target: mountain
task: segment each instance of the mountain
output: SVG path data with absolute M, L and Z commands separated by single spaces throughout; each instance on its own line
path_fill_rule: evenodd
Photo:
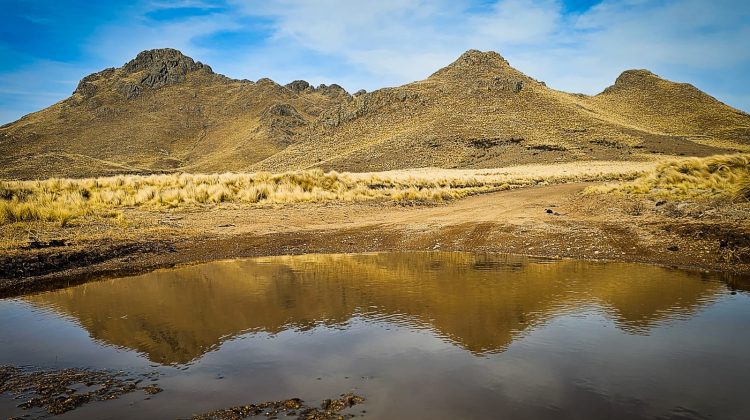
M 380 170 L 428 166 L 469 168 L 501 166 L 520 163 L 602 159 L 632 159 L 634 154 L 657 153 L 704 155 L 722 152 L 734 146 L 740 147 L 750 145 L 750 116 L 725 105 L 689 85 L 672 83 L 640 71 L 626 71 L 613 86 L 593 97 L 556 91 L 514 69 L 499 54 L 472 50 L 465 53 L 455 62 L 424 80 L 394 88 L 383 89 L 360 96 L 327 112 L 303 140 L 257 164 L 252 168 L 278 170 L 317 165 L 354 170 Z
M 301 80 L 282 86 L 266 78 L 255 82 L 227 78 L 173 49 L 144 51 L 121 68 L 109 69 L 85 77 L 70 98 L 0 128 L 0 175 L 4 177 L 31 178 L 54 176 L 85 176 L 118 173 L 174 171 L 204 172 L 262 170 L 278 171 L 316 167 L 354 171 L 383 170 L 425 166 L 466 168 L 493 167 L 524 163 L 608 159 L 634 159 L 657 153 L 698 156 L 750 149 L 750 115 L 730 107 L 690 85 L 667 81 L 645 70 L 626 70 L 613 85 L 594 97 L 557 91 L 515 69 L 497 53 L 470 50 L 423 81 L 351 95 L 337 85 L 313 87 Z
M 143 51 L 120 69 L 110 68 L 83 78 L 70 98 L 0 128 L 0 163 L 3 167 L 0 176 L 27 177 L 102 175 L 114 173 L 186 170 L 193 171 L 219 171 L 240 170 L 287 147 L 300 129 L 315 120 L 322 111 L 350 99 L 349 94 L 336 85 L 314 88 L 302 81 L 283 87 L 267 78 L 256 81 L 235 80 L 213 73 L 211 68 L 171 49 Z

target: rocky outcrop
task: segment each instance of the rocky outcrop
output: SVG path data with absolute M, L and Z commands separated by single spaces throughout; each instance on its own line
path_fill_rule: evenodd
M 499 54 L 493 51 L 484 52 L 474 49 L 470 49 L 465 52 L 456 60 L 447 67 L 483 66 L 491 66 L 495 67 L 500 66 L 509 66 L 509 62 Z
M 343 97 L 347 98 L 351 98 L 351 95 L 342 87 L 336 84 L 326 85 L 321 83 L 315 90 L 323 94 L 332 98 L 339 98 Z
M 120 91 L 129 99 L 135 98 L 145 89 L 155 89 L 182 82 L 189 73 L 197 71 L 202 71 L 213 75 L 212 69 L 208 66 L 196 61 L 177 50 L 171 49 L 156 49 L 140 52 L 137 57 L 124 65 L 122 69 L 124 77 L 138 74 L 136 81 L 124 83 L 120 86 Z
M 212 73 L 212 71 L 210 67 L 194 60 L 177 50 L 171 49 L 157 49 L 144 51 L 138 54 L 136 58 L 125 64 L 123 70 L 125 74 L 132 74 L 140 72 L 145 72 L 140 80 L 140 84 L 152 88 L 156 88 L 183 80 L 184 76 L 191 72 L 201 70 Z
M 664 79 L 650 71 L 643 69 L 633 69 L 624 71 L 619 75 L 614 84 L 606 88 L 600 95 L 615 95 L 619 93 L 632 92 L 643 99 L 649 97 L 660 98 L 664 100 L 671 99 L 680 108 L 679 102 L 687 100 L 699 100 L 710 101 L 718 103 L 716 99 L 708 95 L 689 83 L 682 83 L 672 82 Z
M 194 60 L 177 50 L 171 49 L 155 49 L 141 52 L 132 60 L 119 69 L 111 68 L 86 76 L 80 81 L 74 93 L 78 95 L 85 100 L 92 98 L 101 89 L 100 82 L 117 76 L 118 80 L 113 80 L 115 89 L 128 99 L 133 99 L 137 97 L 146 89 L 158 89 L 165 86 L 182 82 L 189 73 L 199 71 L 209 74 L 213 74 L 210 67 Z
M 91 74 L 83 78 L 79 83 L 73 93 L 81 95 L 85 99 L 93 97 L 96 93 L 98 89 L 95 82 L 103 78 L 109 77 L 115 72 L 116 68 L 108 68 L 99 72 Z
M 367 114 L 377 112 L 382 109 L 391 108 L 403 109 L 405 113 L 425 105 L 425 99 L 421 98 L 418 92 L 402 88 L 384 88 L 371 93 L 363 93 L 355 94 L 351 101 L 341 105 L 335 109 L 331 109 L 322 117 L 321 121 L 325 127 L 336 127 L 343 123 L 348 122 L 361 117 Z
M 285 85 L 286 88 L 297 94 L 317 92 L 332 98 L 349 98 L 350 96 L 348 92 L 344 88 L 339 85 L 335 84 L 328 85 L 324 84 L 320 84 L 317 88 L 311 85 L 306 80 L 297 80 Z
M 432 74 L 430 78 L 453 75 L 463 75 L 469 72 L 473 73 L 486 72 L 495 72 L 510 69 L 509 62 L 499 54 L 493 51 L 483 52 L 476 50 L 468 50 L 452 63 Z
M 304 119 L 296 109 L 292 106 L 288 104 L 284 103 L 279 103 L 271 106 L 265 110 L 261 116 L 261 118 L 265 120 L 269 120 L 278 117 L 288 117 L 288 120 L 300 122 L 302 124 L 304 124 Z
M 606 88 L 602 93 L 611 93 L 621 89 L 626 89 L 632 87 L 641 87 L 642 85 L 651 83 L 659 78 L 656 74 L 644 69 L 630 69 L 622 72 L 616 79 L 614 84 Z
M 313 88 L 307 81 L 303 80 L 296 80 L 284 86 L 295 93 L 301 93 L 307 91 L 313 90 Z
M 296 133 L 297 128 L 307 125 L 308 121 L 292 105 L 285 103 L 277 103 L 269 107 L 263 111 L 260 117 L 261 123 L 260 130 L 265 130 L 270 138 L 274 138 L 279 145 L 285 146 L 291 143 Z
M 481 91 L 496 92 L 500 94 L 507 93 L 518 94 L 531 85 L 541 87 L 545 85 L 511 67 L 506 59 L 494 51 L 483 52 L 476 50 L 468 50 L 452 63 L 432 74 L 429 79 L 440 79 L 444 81 L 449 80 L 452 85 L 461 85 L 468 96 L 479 96 Z

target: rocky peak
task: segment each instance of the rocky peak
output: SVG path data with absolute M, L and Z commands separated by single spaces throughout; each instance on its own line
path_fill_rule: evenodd
M 508 62 L 499 54 L 493 51 L 484 52 L 472 49 L 465 52 L 459 58 L 449 65 L 435 72 L 431 77 L 450 76 L 448 77 L 472 78 L 475 76 L 485 77 L 490 75 L 497 76 L 504 75 L 508 77 L 516 77 L 522 75 L 511 67 Z
M 622 72 L 617 78 L 614 84 L 606 88 L 602 93 L 611 93 L 620 91 L 633 89 L 646 91 L 653 90 L 656 86 L 657 82 L 665 80 L 648 70 L 642 69 L 630 69 Z
M 280 85 L 270 78 L 265 77 L 259 79 L 254 83 L 257 85 L 263 87 L 271 87 L 275 88 L 280 86 Z
M 651 72 L 647 70 L 643 69 L 634 69 L 630 70 L 627 70 L 621 73 L 615 81 L 615 85 L 627 85 L 643 83 L 645 81 L 652 78 L 658 78 L 658 76 Z
M 475 49 L 470 49 L 462 54 L 459 58 L 447 67 L 487 66 L 490 67 L 500 67 L 509 66 L 509 62 L 496 52 L 492 51 L 483 52 Z
M 296 93 L 300 93 L 312 88 L 310 84 L 307 81 L 303 80 L 296 80 L 284 86 Z
M 648 70 L 643 69 L 625 70 L 620 74 L 613 85 L 606 88 L 601 94 L 607 94 L 621 92 L 635 92 L 639 95 L 647 94 L 653 97 L 659 97 L 663 100 L 672 102 L 700 100 L 716 103 L 720 103 L 718 100 L 702 91 L 691 84 L 676 82 L 664 79 Z
M 165 48 L 144 51 L 138 54 L 136 58 L 125 64 L 121 69 L 126 77 L 135 74 L 141 74 L 135 83 L 129 82 L 121 86 L 121 91 L 130 99 L 137 97 L 143 89 L 157 89 L 164 86 L 178 83 L 184 80 L 187 74 L 197 71 L 202 71 L 213 74 L 210 67 L 194 60 L 175 49 Z
M 321 83 L 316 89 L 316 90 L 324 95 L 328 96 L 332 98 L 342 97 L 350 97 L 349 93 L 342 87 L 337 84 L 326 85 Z
M 192 71 L 203 69 L 208 69 L 210 72 L 210 67 L 195 61 L 190 57 L 186 56 L 178 50 L 169 48 L 142 51 L 135 58 L 124 65 L 123 69 L 125 73 L 130 74 L 146 70 L 150 72 L 154 72 L 184 75 Z
M 80 80 L 74 92 L 72 93 L 81 95 L 83 98 L 87 99 L 93 97 L 96 93 L 98 89 L 95 82 L 99 80 L 110 76 L 115 73 L 116 69 L 114 68 L 108 68 L 106 69 L 89 75 Z
M 452 63 L 432 74 L 430 79 L 446 83 L 447 87 L 460 94 L 475 95 L 483 92 L 495 95 L 516 94 L 530 90 L 527 88 L 538 89 L 542 84 L 510 66 L 508 62 L 499 54 L 493 51 L 484 52 L 472 49 L 467 51 Z
M 335 84 L 328 85 L 324 84 L 320 84 L 319 86 L 315 87 L 311 85 L 306 80 L 296 80 L 284 86 L 295 93 L 312 92 L 318 92 L 329 97 L 348 96 L 348 93 L 342 86 Z

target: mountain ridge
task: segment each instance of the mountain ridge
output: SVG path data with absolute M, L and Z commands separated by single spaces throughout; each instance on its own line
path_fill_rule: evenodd
M 689 84 L 668 81 L 647 70 L 626 70 L 604 91 L 593 96 L 557 91 L 515 69 L 499 53 L 469 50 L 425 79 L 399 86 L 351 94 L 337 84 L 313 86 L 301 79 L 284 85 L 263 77 L 256 82 L 233 79 L 213 72 L 212 68 L 173 49 L 145 50 L 121 67 L 104 69 L 83 78 L 70 97 L 0 128 L 0 177 L 14 178 L 68 177 L 178 171 L 207 172 L 270 170 L 279 171 L 317 167 L 354 171 L 384 170 L 426 166 L 470 168 L 506 166 L 520 163 L 610 159 L 642 159 L 654 154 L 702 156 L 750 148 L 750 116 L 724 104 Z

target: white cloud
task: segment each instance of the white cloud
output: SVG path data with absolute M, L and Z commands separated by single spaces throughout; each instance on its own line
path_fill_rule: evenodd
M 199 37 L 213 34 L 220 31 L 229 31 L 242 29 L 241 25 L 231 16 L 224 14 L 196 16 L 174 21 L 161 22 L 157 24 L 142 17 L 124 24 L 115 24 L 104 26 L 98 29 L 90 39 L 87 49 L 92 54 L 101 59 L 118 66 L 135 57 L 138 52 L 149 49 L 170 47 L 180 50 L 186 54 L 196 57 L 212 54 L 213 50 L 209 48 L 197 46 L 194 41 Z
M 86 48 L 94 59 L 80 67 L 121 65 L 143 49 L 174 47 L 232 77 L 255 79 L 268 76 L 282 83 L 301 78 L 314 83 L 338 83 L 350 90 L 398 85 L 421 79 L 454 60 L 466 49 L 496 50 L 517 68 L 559 90 L 596 93 L 612 83 L 621 71 L 631 68 L 647 68 L 666 78 L 691 83 L 734 106 L 750 111 L 750 49 L 746 45 L 750 35 L 750 2 L 742 0 L 660 0 L 606 0 L 587 11 L 567 14 L 560 0 L 503 0 L 481 5 L 472 0 L 382 0 L 378 1 L 324 0 L 229 1 L 224 9 L 207 0 L 186 0 L 176 3 L 154 1 L 144 3 L 125 19 L 95 29 Z M 211 9 L 209 14 L 159 21 L 148 18 L 151 12 L 176 6 Z M 206 37 L 228 31 L 248 31 L 248 37 L 261 36 L 244 48 L 226 43 L 206 44 Z M 255 24 L 264 30 L 254 33 L 247 28 Z M 32 68 L 28 74 L 40 73 Z
M 495 3 L 492 12 L 486 15 L 475 17 L 469 20 L 470 27 L 474 32 L 475 42 L 487 42 L 508 45 L 532 45 L 549 41 L 555 34 L 562 19 L 561 7 L 558 1 L 550 0 L 524 1 L 520 0 L 506 0 Z
M 274 55 L 281 56 L 283 62 L 291 54 L 297 52 L 303 67 L 311 67 L 299 50 L 304 49 L 327 56 L 328 61 L 338 60 L 350 73 L 346 74 L 329 70 L 327 74 L 341 78 L 336 81 L 351 90 L 362 88 L 370 89 L 401 84 L 424 78 L 452 61 L 469 48 L 495 48 L 498 44 L 492 40 L 502 39 L 505 44 L 525 44 L 545 38 L 554 28 L 555 21 L 559 19 L 559 4 L 553 0 L 538 0 L 532 1 L 506 0 L 488 7 L 485 14 L 469 12 L 471 1 L 388 0 L 376 2 L 357 2 L 338 0 L 328 0 L 313 2 L 297 0 L 283 0 L 266 3 L 237 1 L 233 3 L 237 11 L 248 16 L 266 18 L 272 21 L 273 32 L 261 58 L 255 52 L 233 57 L 229 68 L 235 68 L 242 62 L 248 63 L 248 67 L 257 66 L 258 59 L 272 64 Z M 221 70 L 228 67 L 216 62 L 215 69 Z M 295 78 L 308 78 L 301 71 Z
M 671 0 L 656 2 L 643 0 L 605 1 L 583 13 L 566 15 L 559 0 L 501 0 L 478 11 L 472 11 L 471 2 L 427 2 L 422 0 L 366 2 L 335 0 L 313 2 L 298 0 L 284 0 L 270 3 L 242 2 L 235 3 L 243 14 L 271 18 L 274 31 L 270 44 L 283 54 L 286 47 L 305 48 L 331 57 L 358 69 L 359 85 L 369 87 L 406 83 L 424 77 L 453 60 L 464 50 L 471 48 L 496 50 L 509 59 L 512 65 L 558 89 L 596 94 L 610 84 L 621 71 L 631 68 L 648 68 L 665 77 L 691 82 L 705 89 L 719 88 L 714 82 L 717 74 L 739 78 L 750 66 L 750 49 L 743 44 L 750 38 L 750 3 L 726 0 L 711 2 L 695 0 Z M 746 89 L 739 99 L 736 91 L 723 96 L 735 105 L 750 108 L 750 90 Z
M 29 112 L 37 111 L 53 104 L 71 95 L 77 84 L 79 75 L 90 73 L 87 68 L 58 61 L 38 60 L 10 72 L 0 73 L 0 124 L 14 120 Z

